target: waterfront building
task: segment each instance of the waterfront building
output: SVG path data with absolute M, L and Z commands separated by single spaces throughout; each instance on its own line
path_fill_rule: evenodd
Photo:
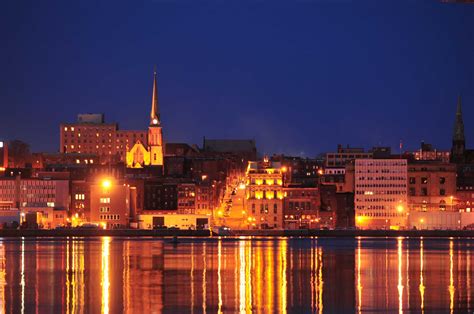
M 416 161 L 408 163 L 408 206 L 410 213 L 414 211 L 457 211 L 455 202 L 456 192 L 456 165 L 447 163 L 434 161 Z
M 390 228 L 397 229 L 406 227 L 407 217 L 407 160 L 403 159 L 357 159 L 355 162 L 355 204 L 356 226 L 363 229 L 386 229 Z
M 245 210 L 248 215 L 247 219 L 250 227 L 259 229 L 274 228 L 279 229 L 283 228 L 283 199 L 284 195 L 283 188 L 283 169 L 280 162 L 271 162 L 266 157 L 263 161 L 257 162 L 249 162 L 246 177 L 246 195 Z
M 294 186 L 290 185 L 283 188 L 284 196 L 283 209 L 284 219 L 284 228 L 287 229 L 302 229 L 300 228 L 311 229 L 316 228 L 319 224 L 319 213 L 320 201 L 319 188 L 315 187 Z
M 44 228 L 54 228 L 59 225 L 65 225 L 69 208 L 69 183 L 68 179 L 55 179 L 47 176 L 36 178 L 23 178 L 18 176 L 7 178 L 0 178 L 0 202 L 2 208 L 9 209 L 17 208 L 23 216 L 30 212 L 41 213 L 42 220 L 37 223 Z
M 121 181 L 111 178 L 103 177 L 90 184 L 90 222 L 99 224 L 105 228 L 124 228 L 129 226 L 130 219 L 131 205 L 137 202 L 131 201 L 129 185 Z
M 77 218 L 81 221 L 90 221 L 91 219 L 90 212 L 91 214 L 90 207 L 90 181 L 82 180 L 71 180 L 70 184 L 71 188 L 71 204 L 70 208 L 72 216 Z
M 458 229 L 460 222 L 456 191 L 456 165 L 438 161 L 411 161 L 408 165 L 408 190 L 409 228 L 424 229 Z
M 206 215 L 190 214 L 182 214 L 148 213 L 143 213 L 138 216 L 138 229 L 152 229 L 175 228 L 183 230 L 201 230 L 210 228 L 210 216 Z

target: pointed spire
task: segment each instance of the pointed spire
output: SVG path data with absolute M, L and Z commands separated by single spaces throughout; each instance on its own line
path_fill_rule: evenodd
M 457 110 L 456 115 L 459 116 L 463 117 L 462 116 L 462 107 L 461 100 L 461 96 L 460 94 L 458 95 Z
M 157 75 L 156 66 L 155 64 L 154 71 L 153 90 L 152 99 L 152 103 L 150 115 L 150 125 L 160 125 L 160 116 L 159 111 L 158 96 L 157 79 Z
M 465 141 L 464 132 L 464 127 L 462 115 L 461 95 L 459 95 L 458 98 L 456 116 L 454 128 L 453 139 L 453 141 Z

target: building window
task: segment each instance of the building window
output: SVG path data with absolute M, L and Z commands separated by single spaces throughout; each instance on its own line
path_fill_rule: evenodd
M 428 195 L 427 190 L 427 188 L 422 188 L 421 191 L 421 195 L 423 196 L 427 196 Z
M 274 204 L 274 209 L 273 207 L 274 214 L 277 214 L 278 208 L 277 204 Z
M 444 177 L 440 177 L 439 179 L 439 183 L 442 184 L 444 184 L 446 180 L 446 178 Z
M 428 178 L 424 177 L 421 178 L 421 183 L 423 184 L 427 184 L 428 182 Z
M 440 189 L 440 193 L 439 191 L 440 195 L 446 195 L 445 189 Z
M 414 188 L 410 188 L 409 191 L 409 195 L 411 196 L 415 196 L 416 194 L 416 189 Z
M 414 177 L 410 177 L 409 180 L 410 185 L 411 184 L 415 184 L 416 182 L 416 178 Z
M 100 198 L 100 203 L 105 204 L 109 204 L 110 202 L 110 198 L 106 197 L 108 198 Z

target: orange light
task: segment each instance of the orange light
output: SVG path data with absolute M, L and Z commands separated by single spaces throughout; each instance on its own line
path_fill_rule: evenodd
M 107 189 L 111 187 L 111 181 L 106 179 L 107 180 L 102 181 L 102 187 Z

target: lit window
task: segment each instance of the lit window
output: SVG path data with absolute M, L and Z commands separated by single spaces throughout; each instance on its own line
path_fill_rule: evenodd
M 67 131 L 69 129 L 66 127 L 64 127 L 64 131 Z
M 74 127 L 71 127 L 71 131 L 74 131 Z
M 111 203 L 110 202 L 110 198 L 100 198 L 100 203 L 107 204 Z

